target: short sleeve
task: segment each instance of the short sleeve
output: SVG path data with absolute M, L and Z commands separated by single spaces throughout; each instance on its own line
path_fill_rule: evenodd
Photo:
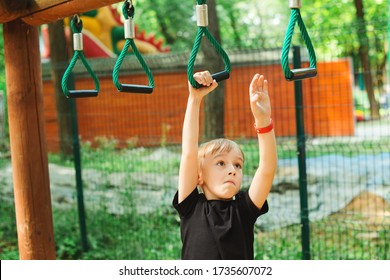
M 195 188 L 193 192 L 186 198 L 180 203 L 178 203 L 178 190 L 175 195 L 172 203 L 174 208 L 176 209 L 180 216 L 184 217 L 189 215 L 192 211 L 194 208 L 199 198 L 199 194 L 197 188 Z
M 248 218 L 252 220 L 252 222 L 255 222 L 257 218 L 266 213 L 269 211 L 268 203 L 267 200 L 266 200 L 261 208 L 258 208 L 253 202 L 250 198 L 248 192 L 240 192 L 238 195 L 238 199 L 240 202 L 242 209 L 244 209 L 244 212 L 247 217 Z

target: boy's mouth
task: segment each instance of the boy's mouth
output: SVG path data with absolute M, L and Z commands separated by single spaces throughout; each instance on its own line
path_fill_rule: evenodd
M 235 185 L 236 185 L 234 181 L 232 181 L 229 180 L 224 182 L 225 183 L 229 183 Z

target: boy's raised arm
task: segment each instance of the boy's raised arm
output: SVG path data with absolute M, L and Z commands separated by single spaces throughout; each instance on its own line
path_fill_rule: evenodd
M 218 85 L 215 80 L 212 79 L 211 74 L 207 71 L 194 73 L 194 79 L 200 84 L 204 86 L 198 89 L 193 88 L 190 83 L 188 83 L 189 91 L 189 95 L 184 119 L 182 135 L 182 152 L 179 172 L 178 187 L 178 203 L 182 202 L 195 188 L 198 182 L 198 152 L 199 130 L 199 118 L 200 108 L 203 97 L 215 89 Z
M 253 178 L 249 191 L 249 195 L 254 204 L 259 208 L 262 207 L 271 189 L 277 164 L 276 140 L 275 139 L 274 130 L 265 129 L 266 132 L 262 133 L 258 133 L 259 157 L 259 166 Z M 271 106 L 268 94 L 268 82 L 263 75 L 255 74 L 250 85 L 249 91 L 251 108 L 255 121 L 255 128 L 268 128 L 272 125 L 271 114 Z

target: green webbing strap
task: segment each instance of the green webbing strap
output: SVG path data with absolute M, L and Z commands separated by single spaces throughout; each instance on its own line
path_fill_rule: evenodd
M 67 98 L 92 97 L 97 96 L 100 89 L 99 81 L 97 77 L 85 58 L 83 51 L 82 35 L 81 31 L 83 26 L 82 21 L 78 16 L 74 16 L 71 22 L 71 28 L 74 35 L 74 55 L 63 76 L 62 81 L 62 88 L 63 92 Z M 93 79 L 95 84 L 95 90 L 72 90 L 68 89 L 68 80 L 71 73 L 79 57 L 80 59 L 90 75 Z
M 224 62 L 225 66 L 224 71 L 212 74 L 213 79 L 214 79 L 218 82 L 229 78 L 231 69 L 230 61 L 228 56 L 224 50 L 211 34 L 207 27 L 207 23 L 205 23 L 201 26 L 199 24 L 199 18 L 198 21 L 198 29 L 197 34 L 192 50 L 188 64 L 187 73 L 189 81 L 193 87 L 198 88 L 202 86 L 196 82 L 193 77 L 194 71 L 194 65 L 196 58 L 201 42 L 203 35 L 207 36 L 206 37 L 221 56 Z M 198 5 L 196 6 L 206 10 L 202 16 L 207 16 L 207 9 L 206 0 L 197 0 Z M 202 7 L 198 6 L 202 4 Z M 207 17 L 205 20 L 207 22 Z
M 144 93 L 152 93 L 154 88 L 154 79 L 152 74 L 147 64 L 138 50 L 134 42 L 134 37 L 135 35 L 133 19 L 135 9 L 131 2 L 126 0 L 123 5 L 122 10 L 124 16 L 126 20 L 125 25 L 125 36 L 126 42 L 124 47 L 121 52 L 115 65 L 113 71 L 113 82 L 117 89 L 121 92 Z M 127 54 L 130 46 L 132 47 L 133 52 L 140 63 L 148 78 L 149 86 L 142 85 L 126 84 L 121 84 L 118 77 L 120 68 L 122 64 L 123 60 Z
M 292 8 L 291 13 L 290 20 L 286 34 L 282 51 L 282 55 L 281 57 L 284 74 L 286 79 L 290 81 L 299 80 L 314 77 L 317 75 L 316 62 L 316 55 L 309 36 L 304 23 L 301 16 L 299 8 Z M 309 54 L 310 64 L 310 68 L 302 68 L 298 69 L 290 70 L 289 63 L 289 56 L 290 46 L 296 21 L 297 22 L 302 35 L 302 37 L 306 45 Z

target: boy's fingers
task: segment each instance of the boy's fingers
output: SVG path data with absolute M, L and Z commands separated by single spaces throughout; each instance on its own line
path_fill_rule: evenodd
M 215 81 L 217 80 L 212 80 L 211 83 L 210 87 L 213 89 L 215 89 L 218 85 L 219 84 Z
M 203 87 L 198 88 L 198 90 L 202 92 L 207 94 L 208 93 L 214 90 L 218 85 L 218 84 L 214 79 L 210 85 L 206 85 Z
M 263 89 L 265 94 L 268 94 L 268 81 L 266 80 L 264 80 L 264 84 Z
M 258 77 L 259 79 L 260 74 L 255 74 L 250 84 L 250 93 L 254 92 L 255 90 L 256 92 Z
M 193 75 L 194 78 L 196 82 L 202 85 L 206 86 L 210 86 L 212 84 L 213 80 L 213 79 L 209 71 L 204 71 L 202 72 L 198 72 Z

